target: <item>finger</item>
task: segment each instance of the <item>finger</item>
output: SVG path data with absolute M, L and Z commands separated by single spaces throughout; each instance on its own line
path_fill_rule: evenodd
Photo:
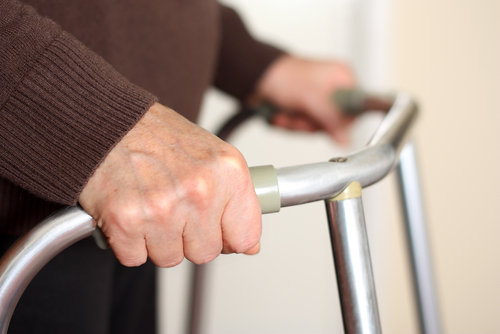
M 255 255 L 259 253 L 260 251 L 260 241 L 258 244 L 248 251 L 244 252 L 244 254 L 249 255 Z
M 220 194 L 214 195 L 217 190 L 214 184 L 209 184 L 210 180 L 201 177 L 198 179 L 193 179 L 186 187 L 190 204 L 183 206 L 183 213 L 187 219 L 183 234 L 183 242 L 184 254 L 187 259 L 196 264 L 203 264 L 211 261 L 217 257 L 222 251 L 222 243 L 221 218 L 224 207 L 224 196 Z
M 108 237 L 108 242 L 119 262 L 125 266 L 130 267 L 140 266 L 146 262 L 147 258 L 147 251 L 145 243 L 144 234 L 136 228 L 136 224 L 125 216 L 119 222 L 113 219 L 102 224 L 103 233 Z M 134 228 L 126 229 L 127 226 L 132 226 Z
M 322 130 L 322 127 L 316 122 L 306 115 L 298 113 L 288 113 L 282 112 L 275 115 L 271 121 L 272 124 L 276 126 L 292 130 L 311 132 Z
M 181 263 L 184 258 L 183 238 L 182 237 L 185 223 L 175 210 L 163 208 L 157 212 L 162 213 L 156 216 L 156 221 L 148 222 L 146 229 L 146 244 L 148 255 L 152 262 L 159 267 L 166 268 L 172 267 Z
M 222 220 L 223 253 L 244 253 L 249 251 L 256 247 L 260 239 L 262 227 L 260 206 L 249 176 L 248 180 L 229 202 L 223 215 Z
M 356 117 L 352 116 L 344 116 L 340 118 L 340 120 L 339 125 L 336 131 L 332 136 L 333 136 L 335 140 L 342 144 L 348 144 L 349 142 L 349 130 L 350 126 L 354 123 Z
M 207 263 L 215 259 L 222 251 L 222 237 L 219 229 L 217 232 L 216 229 L 209 229 L 197 227 L 198 228 L 191 228 L 185 235 L 183 239 L 184 255 L 186 258 L 195 264 L 199 265 Z M 200 225 L 204 225 L 208 222 L 200 222 Z M 186 225 L 197 225 L 194 223 L 189 223 Z
M 157 266 L 163 268 L 168 268 L 173 267 L 181 263 L 184 258 L 184 251 L 182 235 L 182 231 L 173 231 L 167 228 L 168 229 L 151 229 L 146 236 L 146 244 L 148 255 L 152 262 Z
M 332 105 L 331 101 L 326 96 L 324 99 L 318 98 L 317 94 L 311 94 L 307 95 L 304 95 L 300 109 L 311 118 L 311 120 L 319 125 L 336 140 L 343 140 L 344 138 L 341 125 L 342 114 L 339 109 Z
M 297 117 L 292 118 L 291 127 L 292 130 L 309 132 L 313 132 L 321 130 L 321 127 L 317 125 L 317 123 L 308 118 L 299 116 Z
M 272 124 L 276 126 L 288 129 L 290 128 L 290 119 L 287 114 L 288 113 L 283 112 L 279 112 L 272 116 L 271 123 Z
M 313 132 L 323 130 L 327 132 L 333 139 L 342 144 L 346 144 L 349 142 L 348 129 L 349 125 L 354 121 L 354 117 L 348 117 L 338 114 L 341 112 L 331 107 L 324 107 L 324 112 L 317 112 L 318 107 L 314 107 L 316 112 L 309 112 L 308 114 L 284 112 L 277 113 L 271 121 L 273 125 L 291 130 Z
M 348 144 L 349 140 L 347 129 L 341 126 L 329 131 L 329 133 L 333 138 L 334 140 L 343 145 Z
M 347 144 L 349 140 L 348 133 L 348 123 L 345 122 L 345 116 L 343 116 L 342 111 L 335 106 L 332 106 L 330 102 L 324 103 L 318 100 L 319 101 L 314 102 L 316 105 L 312 107 L 311 111 L 311 115 L 323 128 L 334 140 L 341 144 Z

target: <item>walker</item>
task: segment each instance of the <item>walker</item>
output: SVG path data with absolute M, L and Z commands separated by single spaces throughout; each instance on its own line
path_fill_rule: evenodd
M 414 146 L 412 142 L 406 143 L 407 134 L 417 115 L 417 106 L 409 94 L 399 93 L 394 97 L 371 95 L 361 91 L 355 90 L 341 93 L 335 98 L 345 112 L 352 114 L 376 109 L 387 113 L 369 143 L 362 149 L 350 155 L 334 158 L 326 162 L 280 168 L 269 166 L 250 167 L 250 171 L 263 214 L 277 212 L 283 207 L 325 200 L 345 334 L 381 334 L 381 328 L 367 237 L 361 193 L 362 189 L 381 180 L 395 167 L 398 176 L 400 195 L 404 209 L 409 251 L 412 265 L 413 285 L 416 295 L 420 332 L 426 334 L 440 334 L 441 329 L 435 292 L 426 228 L 420 191 Z M 2 258 L 0 264 L 0 333 L 7 333 L 10 320 L 18 301 L 28 284 L 43 266 L 64 249 L 78 241 L 93 234 L 99 239 L 100 231 L 91 217 L 78 206 L 64 208 L 46 219 L 17 241 Z M 192 309 L 190 334 L 199 334 L 199 325 L 195 285 Z M 249 115 L 238 115 L 242 120 Z M 233 127 L 235 122 L 229 122 L 228 127 Z

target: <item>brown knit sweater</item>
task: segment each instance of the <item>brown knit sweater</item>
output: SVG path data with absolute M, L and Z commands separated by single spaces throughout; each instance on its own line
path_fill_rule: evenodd
M 61 205 L 75 205 L 79 194 L 88 179 L 109 151 L 130 129 L 156 99 L 195 122 L 204 91 L 211 83 L 242 100 L 250 93 L 262 72 L 281 51 L 252 39 L 233 10 L 220 6 L 213 0 L 71 0 L 27 0 L 22 3 L 17 0 L 0 0 L 0 233 L 20 234 Z

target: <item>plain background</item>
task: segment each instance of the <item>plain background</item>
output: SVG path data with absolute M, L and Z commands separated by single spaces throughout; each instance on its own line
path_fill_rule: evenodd
M 384 91 L 408 91 L 419 100 L 422 112 L 414 131 L 420 158 L 422 185 L 424 192 L 438 293 L 445 332 L 451 334 L 500 334 L 500 20 L 500 2 L 496 0 L 418 1 L 400 0 L 225 0 L 238 9 L 255 36 L 279 45 L 296 54 L 310 57 L 343 59 L 353 64 L 361 85 L 370 89 Z M 323 203 L 312 203 L 304 206 L 284 209 L 279 214 L 265 215 L 261 254 L 253 257 L 234 255 L 220 257 L 208 267 L 208 292 L 203 321 L 205 333 L 222 334 L 343 333 Z M 417 333 L 401 218 L 393 177 L 390 177 L 364 191 L 364 201 L 383 330 L 385 334 Z M 272 130 L 257 119 L 246 124 L 230 139 L 244 154 L 250 165 L 273 164 L 277 167 L 321 161 L 348 153 L 364 145 L 380 120 L 380 115 L 370 114 L 360 119 L 351 131 L 351 145 L 341 148 L 322 135 L 295 134 Z M 180 267 L 162 270 L 160 317 L 162 333 L 183 333 L 189 263 L 185 261 Z M 211 130 L 236 108 L 234 101 L 212 91 L 206 97 L 201 124 Z

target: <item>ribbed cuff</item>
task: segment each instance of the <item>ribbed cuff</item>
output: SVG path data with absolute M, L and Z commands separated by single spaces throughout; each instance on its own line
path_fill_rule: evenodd
M 115 71 L 99 57 L 91 52 L 67 33 L 62 32 L 51 44 L 41 56 L 35 67 L 31 70 L 5 104 L 0 119 L 0 142 L 2 142 L 0 167 L 2 175 L 34 194 L 50 201 L 72 205 L 76 204 L 77 198 L 88 179 L 113 146 L 127 133 L 156 100 L 154 96 L 130 83 Z

